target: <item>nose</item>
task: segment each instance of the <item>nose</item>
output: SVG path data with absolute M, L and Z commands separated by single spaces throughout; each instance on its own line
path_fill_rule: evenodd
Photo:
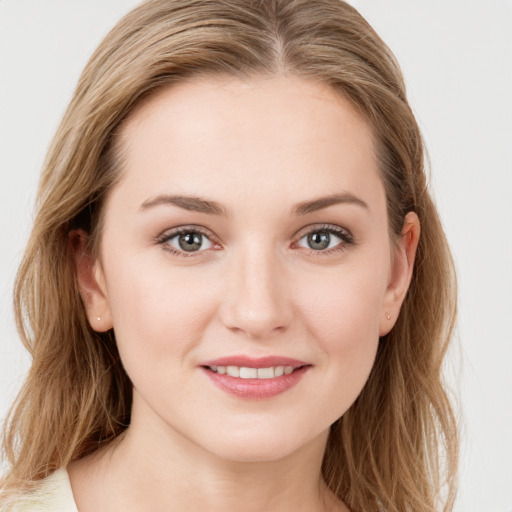
M 263 339 L 273 336 L 288 329 L 293 317 L 291 294 L 292 285 L 283 264 L 270 248 L 248 248 L 243 251 L 243 255 L 233 255 L 233 261 L 226 276 L 226 283 L 224 299 L 221 309 L 221 318 L 224 325 L 232 331 L 245 334 L 248 338 Z

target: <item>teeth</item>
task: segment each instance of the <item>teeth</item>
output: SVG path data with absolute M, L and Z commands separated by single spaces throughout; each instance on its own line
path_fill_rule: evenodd
M 294 371 L 294 367 L 290 366 L 282 366 L 263 368 L 237 367 L 236 366 L 210 366 L 209 369 L 219 374 L 226 374 L 230 376 L 245 379 L 270 379 L 290 374 Z
M 271 368 L 259 368 L 257 371 L 257 378 L 262 379 L 269 379 L 274 378 L 275 374 L 275 372 L 274 368 L 270 367 Z
M 258 370 L 254 368 L 242 367 L 241 367 L 239 372 L 240 378 L 246 379 L 253 378 L 257 378 L 258 376 Z
M 226 368 L 226 372 L 229 376 L 236 377 L 240 377 L 240 368 L 235 366 L 227 366 Z

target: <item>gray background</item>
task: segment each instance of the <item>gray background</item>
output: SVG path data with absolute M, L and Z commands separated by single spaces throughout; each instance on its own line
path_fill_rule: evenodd
M 447 375 L 459 403 L 463 438 L 460 489 L 456 512 L 512 512 L 512 297 L 512 0 L 352 0 L 395 53 L 404 71 L 411 102 L 423 130 L 432 163 L 432 186 L 456 260 L 460 287 L 460 308 L 457 337 L 447 365 Z M 29 365 L 14 328 L 11 304 L 12 283 L 31 224 L 32 207 L 40 167 L 50 141 L 86 60 L 111 26 L 137 2 L 133 0 L 0 0 L 0 227 L 3 241 L 0 259 L 0 415 L 3 419 Z

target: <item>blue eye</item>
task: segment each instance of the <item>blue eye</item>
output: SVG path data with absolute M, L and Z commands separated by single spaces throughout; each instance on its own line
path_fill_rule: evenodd
M 171 252 L 180 254 L 181 253 L 189 253 L 199 252 L 211 248 L 213 244 L 207 236 L 199 231 L 188 228 L 180 229 L 164 235 L 158 240 L 160 244 L 165 244 Z

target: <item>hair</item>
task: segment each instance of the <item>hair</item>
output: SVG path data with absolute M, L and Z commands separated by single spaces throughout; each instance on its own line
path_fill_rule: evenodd
M 386 191 L 390 236 L 396 240 L 400 235 L 406 213 L 414 210 L 420 219 L 421 232 L 411 284 L 394 329 L 381 339 L 371 375 L 356 402 L 332 425 L 321 470 L 328 487 L 355 512 L 384 510 L 390 512 L 452 510 L 455 496 L 458 441 L 455 418 L 442 378 L 442 364 L 453 329 L 456 312 L 456 283 L 452 259 L 439 217 L 428 190 L 422 137 L 407 99 L 401 71 L 391 51 L 356 10 L 340 0 L 148 0 L 127 14 L 110 32 L 87 63 L 46 158 L 39 185 L 35 222 L 15 284 L 14 299 L 17 328 L 33 360 L 26 380 L 5 422 L 3 450 L 10 466 L 3 483 L 6 495 L 26 488 L 75 459 L 82 458 L 116 439 L 129 425 L 133 387 L 121 364 L 113 332 L 99 333 L 91 329 L 77 285 L 69 232 L 78 227 L 87 230 L 93 248 L 98 246 L 103 200 L 120 176 L 122 163 L 116 134 L 132 110 L 156 91 L 197 75 L 216 74 L 246 79 L 287 74 L 317 80 L 348 98 L 373 130 L 382 181 Z

